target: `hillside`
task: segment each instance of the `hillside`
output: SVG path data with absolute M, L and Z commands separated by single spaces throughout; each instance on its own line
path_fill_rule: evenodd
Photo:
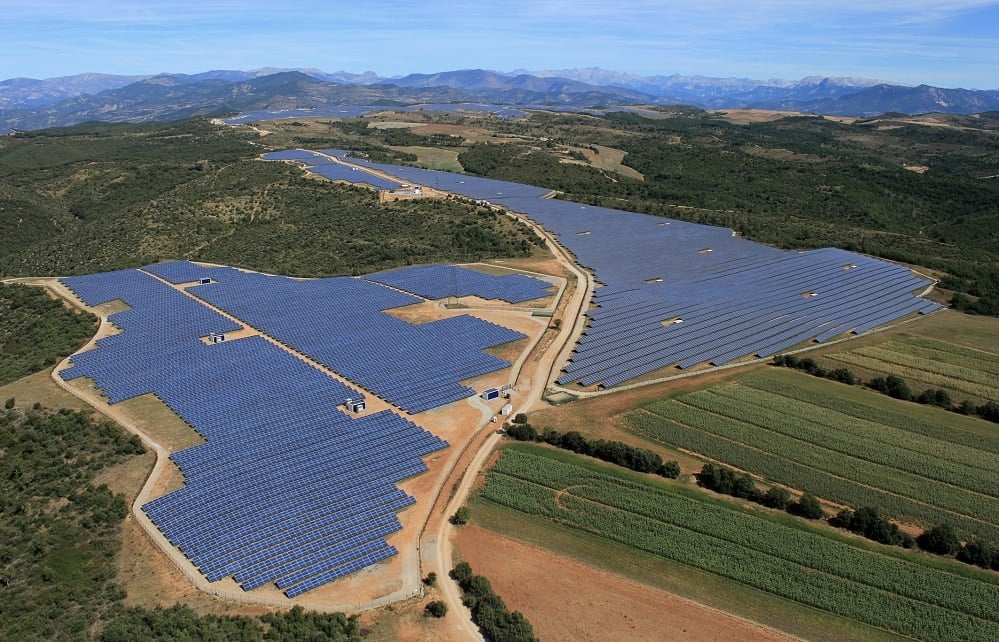
M 458 202 L 434 203 L 419 201 L 380 205 L 374 191 L 305 178 L 298 169 L 286 164 L 260 162 L 254 134 L 193 120 L 161 125 L 88 125 L 0 139 L 0 224 L 6 232 L 0 239 L 0 274 L 7 276 L 80 274 L 136 266 L 168 258 L 190 258 L 227 263 L 268 272 L 312 276 L 363 273 L 405 264 L 529 254 L 534 238 L 497 215 Z
M 472 69 L 384 78 L 372 74 L 328 73 L 315 69 L 261 69 L 253 71 L 218 70 L 192 74 L 162 74 L 150 77 L 88 74 L 43 80 L 16 78 L 0 82 L 0 132 L 72 125 L 91 120 L 111 122 L 140 122 L 262 110 L 319 109 L 343 105 L 388 105 L 467 102 L 528 106 L 550 106 L 576 110 L 609 105 L 689 105 L 709 109 L 775 109 L 848 116 L 872 116 L 887 112 L 969 114 L 999 109 L 999 92 L 919 86 L 907 87 L 867 79 L 810 77 L 796 81 L 739 79 L 673 75 L 646 77 L 594 69 L 511 73 Z

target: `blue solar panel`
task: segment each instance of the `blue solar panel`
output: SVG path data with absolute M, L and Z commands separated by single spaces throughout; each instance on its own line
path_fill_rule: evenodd
M 124 271 L 61 280 L 90 306 L 120 299 L 130 307 L 109 317 L 122 333 L 100 339 L 96 348 L 73 356 L 63 378 L 90 377 L 113 403 L 153 392 L 206 439 L 205 443 L 171 455 L 185 474 L 186 486 L 142 506 L 152 521 L 212 582 L 233 574 L 251 586 L 280 582 L 295 596 L 396 553 L 383 539 L 400 528 L 395 512 L 414 502 L 394 484 L 426 470 L 422 457 L 448 444 L 388 410 L 352 419 L 337 407 L 346 398 L 363 398 L 362 394 L 257 335 L 213 344 L 201 340 L 213 332 L 229 332 L 243 328 L 194 298 L 139 270 Z M 168 282 L 183 283 L 209 278 L 231 283 L 241 272 L 227 268 L 203 268 L 188 262 L 152 265 L 148 270 Z M 370 293 L 381 303 L 410 303 L 414 298 L 355 278 L 338 288 L 325 285 L 309 290 L 306 297 L 330 297 L 340 290 L 355 297 Z M 509 338 L 508 329 L 467 325 L 466 331 L 483 330 L 479 337 L 466 337 L 465 343 L 474 347 Z M 291 280 L 247 274 L 247 284 L 289 284 Z M 450 320 L 438 332 L 458 332 L 467 321 Z M 357 298 L 327 301 L 327 305 L 349 307 Z M 258 296 L 255 303 L 271 311 L 277 306 Z M 196 288 L 207 292 L 215 283 Z
M 936 309 L 913 294 L 929 283 L 901 266 L 832 248 L 803 252 L 788 252 L 743 240 L 727 229 L 544 198 L 547 189 L 445 172 L 394 166 L 349 158 L 344 150 L 323 150 L 327 153 L 395 176 L 414 184 L 430 185 L 479 200 L 496 203 L 526 215 L 555 235 L 581 265 L 592 270 L 598 284 L 588 326 L 558 383 L 600 384 L 608 387 L 668 366 L 688 367 L 711 360 L 718 364 L 756 354 L 755 350 L 781 350 L 810 339 L 824 340 L 853 328 L 863 331 L 917 311 L 925 313 Z M 396 286 L 434 299 L 453 294 L 438 282 L 429 286 L 407 283 L 405 274 L 392 278 Z M 752 317 L 760 334 L 776 319 L 783 319 L 771 333 L 752 340 L 753 325 L 719 322 L 718 316 L 728 315 Z M 872 294 L 887 302 L 898 303 L 879 315 L 857 316 L 860 305 L 873 305 Z M 662 323 L 680 318 L 683 323 L 664 328 Z
M 477 296 L 486 299 L 498 299 L 513 303 L 519 303 L 551 295 L 550 284 L 542 280 L 519 274 L 496 276 L 452 265 L 427 265 L 397 269 L 367 276 L 367 280 L 388 285 L 430 299 L 443 299 L 449 297 Z
M 467 315 L 463 315 L 414 326 L 383 311 L 421 301 L 417 298 L 367 280 L 343 277 L 312 280 L 299 280 L 244 272 L 220 267 L 208 273 L 216 281 L 209 285 L 191 287 L 190 292 L 297 350 L 410 413 L 417 413 L 475 395 L 473 390 L 459 382 L 508 367 L 509 363 L 482 351 L 521 338 L 525 335 Z

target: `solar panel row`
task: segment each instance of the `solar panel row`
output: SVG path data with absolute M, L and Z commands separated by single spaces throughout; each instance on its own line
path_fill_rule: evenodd
M 217 282 L 192 287 L 189 291 L 313 359 L 410 413 L 417 413 L 474 395 L 474 391 L 459 382 L 507 367 L 509 363 L 482 351 L 521 338 L 525 335 L 467 315 L 458 316 L 414 326 L 383 311 L 421 301 L 421 299 L 366 280 L 345 277 L 311 280 L 300 280 L 243 272 L 230 268 L 212 268 L 201 272 Z
M 456 266 L 436 264 L 403 268 L 382 272 L 364 277 L 367 280 L 387 285 L 430 299 L 443 299 L 449 297 L 477 296 L 486 299 L 498 299 L 515 304 L 551 295 L 550 284 L 538 279 L 519 274 L 496 276 Z
M 727 229 L 538 197 L 546 193 L 545 189 L 445 172 L 359 161 L 415 184 L 431 185 L 472 198 L 494 202 L 526 215 L 556 236 L 580 264 L 591 269 L 600 285 L 593 300 L 599 307 L 589 312 L 589 325 L 558 383 L 600 384 L 607 388 L 667 366 L 689 367 L 706 361 L 719 365 L 751 355 L 766 356 L 808 340 L 827 340 L 849 331 L 862 332 L 913 313 L 928 313 L 940 307 L 913 294 L 929 284 L 903 267 L 853 253 L 829 248 L 807 252 L 788 252 L 743 240 Z M 325 150 L 342 158 L 343 150 Z
M 213 332 L 229 332 L 241 326 L 141 271 L 131 270 L 62 280 L 90 306 L 121 298 L 131 308 L 109 317 L 123 332 L 100 340 L 96 349 L 75 355 L 63 378 L 91 377 L 113 403 L 152 391 L 205 438 L 206 443 L 170 455 L 185 474 L 186 486 L 142 506 L 149 518 L 212 582 L 233 574 L 248 589 L 273 582 L 293 597 L 396 553 L 383 539 L 401 527 L 395 513 L 414 501 L 394 485 L 400 480 L 427 470 L 421 457 L 448 444 L 412 423 L 388 411 L 352 419 L 336 408 L 346 397 L 361 398 L 361 394 L 258 336 L 208 345 L 199 339 Z M 203 278 L 205 268 L 182 262 L 149 268 L 169 281 L 186 282 Z M 371 284 L 361 286 L 385 291 L 392 300 L 412 298 Z M 229 274 L 227 269 L 213 268 L 218 274 Z

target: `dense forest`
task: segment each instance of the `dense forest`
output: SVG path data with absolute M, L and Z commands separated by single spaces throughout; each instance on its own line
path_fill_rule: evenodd
M 528 255 L 539 241 L 535 236 L 506 218 L 457 199 L 380 204 L 374 191 L 306 177 L 300 169 L 287 164 L 256 160 L 261 151 L 253 134 L 196 120 L 165 124 L 127 125 L 90 124 L 2 138 L 0 148 L 0 273 L 7 276 L 80 274 L 141 265 L 163 259 L 188 258 L 224 263 L 274 273 L 304 276 L 358 274 L 406 264 Z
M 0 362 L 0 386 L 53 365 L 60 359 L 73 353 L 92 337 L 97 327 L 97 321 L 95 317 L 87 313 L 69 309 L 60 302 L 48 296 L 42 288 L 14 284 L 0 284 L 0 353 L 4 354 Z
M 321 614 L 296 609 L 257 617 L 199 615 L 185 605 L 150 610 L 124 607 L 125 588 L 116 582 L 114 571 L 121 539 L 120 527 L 129 509 L 123 497 L 94 482 L 98 474 L 145 451 L 140 441 L 113 423 L 95 418 L 90 412 L 55 411 L 37 407 L 27 411 L 9 407 L 0 414 L 0 597 L 0 639 L 27 642 L 38 640 L 99 640 L 110 642 L 145 640 L 230 640 L 245 641 L 278 640 L 323 640 L 353 642 L 362 639 L 358 618 L 337 613 Z

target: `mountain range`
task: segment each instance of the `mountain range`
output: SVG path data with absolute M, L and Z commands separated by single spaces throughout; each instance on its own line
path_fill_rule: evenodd
M 248 111 L 330 107 L 340 105 L 394 105 L 466 102 L 530 106 L 557 106 L 581 108 L 597 106 L 685 104 L 706 109 L 752 108 L 850 116 L 873 116 L 888 112 L 911 114 L 934 112 L 965 114 L 999 110 L 999 90 L 946 89 L 923 85 L 912 87 L 863 78 L 808 77 L 797 81 L 691 76 L 642 76 L 593 68 L 507 73 L 482 70 L 465 70 L 384 78 L 372 72 L 357 74 L 341 71 L 329 73 L 316 69 L 288 69 L 267 68 L 248 71 L 218 70 L 194 74 L 162 74 L 154 76 L 125 76 L 90 73 L 42 80 L 19 78 L 0 81 L 0 130 L 26 130 L 73 124 L 89 120 L 140 122 Z

